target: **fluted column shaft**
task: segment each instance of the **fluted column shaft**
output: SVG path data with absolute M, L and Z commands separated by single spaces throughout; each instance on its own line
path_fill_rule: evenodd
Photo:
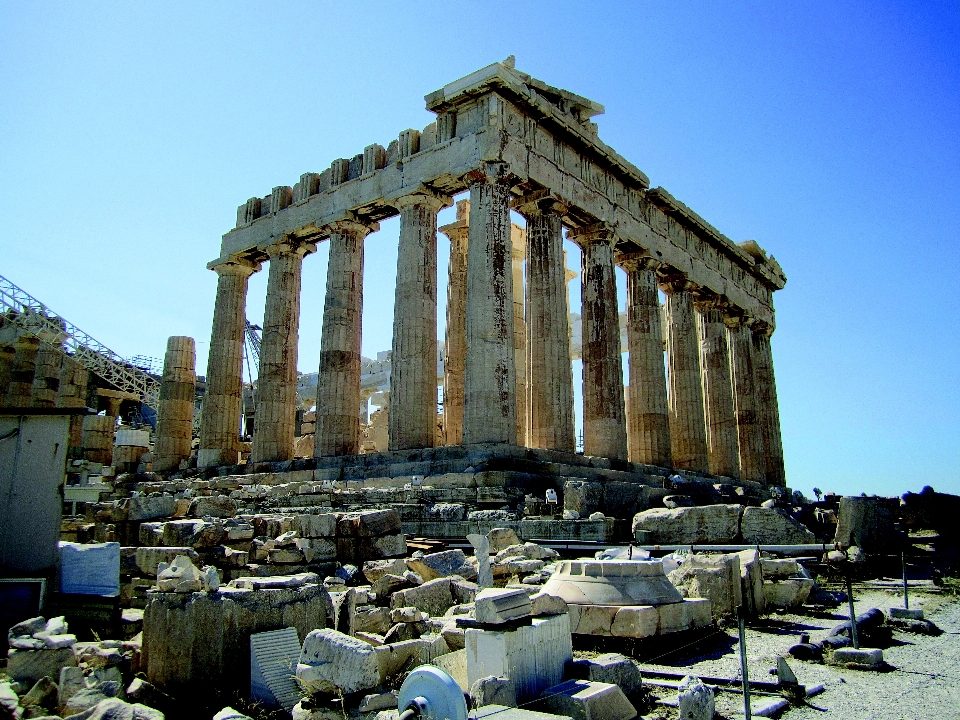
M 516 409 L 517 445 L 527 445 L 528 410 L 527 405 L 527 331 L 525 315 L 525 302 L 524 263 L 526 256 L 526 231 L 518 225 L 511 223 L 511 265 L 513 280 L 514 350 L 515 356 L 516 391 L 515 396 Z
M 784 487 L 786 483 L 781 430 L 771 344 L 771 329 L 763 324 L 753 328 L 752 342 L 753 342 L 752 354 L 758 415 L 762 434 L 767 484 Z
M 692 285 L 683 279 L 664 282 L 660 286 L 666 297 L 668 385 L 668 399 L 673 466 L 678 469 L 702 472 L 709 471 L 705 426 L 698 341 L 692 294 Z
M 527 246 L 526 311 L 527 349 L 526 370 L 527 443 L 529 447 L 575 452 L 574 404 L 565 269 L 561 215 L 565 206 L 548 197 L 520 201 L 516 207 L 527 220 L 526 235 Z
M 727 316 L 727 332 L 739 447 L 741 479 L 764 483 L 766 473 L 762 431 L 758 418 L 752 354 L 752 333 L 743 318 Z
M 709 471 L 715 475 L 736 478 L 740 477 L 737 422 L 735 415 L 726 328 L 724 324 L 724 313 L 713 299 L 705 299 L 696 303 L 701 367 L 701 374 Z
M 285 461 L 294 458 L 296 406 L 297 360 L 302 261 L 305 254 L 314 248 L 310 245 L 283 241 L 266 248 L 270 260 L 257 386 L 257 402 L 250 461 L 255 462 Z
M 197 465 L 204 467 L 237 464 L 239 457 L 239 437 L 242 408 L 243 370 L 243 357 L 245 333 L 247 288 L 250 275 L 260 269 L 260 265 L 245 261 L 222 263 L 212 268 L 219 274 L 206 373 L 206 392 L 201 410 L 200 443 Z
M 40 347 L 40 340 L 34 336 L 22 335 L 15 342 L 15 355 L 5 404 L 10 407 L 25 407 L 29 406 L 32 393 L 36 360 Z
M 671 453 L 667 390 L 664 360 L 663 332 L 655 268 L 658 264 L 650 257 L 621 257 L 620 264 L 627 273 L 627 334 L 629 354 L 628 453 L 631 462 L 671 467 Z
M 168 338 L 164 360 L 163 371 L 159 396 L 156 432 L 152 465 L 155 472 L 177 471 L 182 460 L 189 458 L 191 451 L 196 382 L 195 365 L 196 357 L 194 340 L 190 337 L 176 336 Z
M 391 366 L 389 432 L 389 450 L 433 447 L 435 443 L 437 412 L 437 212 L 448 203 L 447 199 L 418 194 L 405 197 L 396 202 L 401 218 L 395 298 Z
M 621 351 L 614 257 L 615 237 L 610 229 L 603 226 L 593 226 L 572 231 L 568 236 L 580 245 L 582 252 L 582 334 L 584 425 L 584 454 L 592 456 L 599 456 L 626 460 L 628 456 Z
M 463 434 L 463 411 L 466 346 L 466 300 L 468 245 L 470 205 L 469 200 L 459 200 L 456 205 L 457 221 L 439 229 L 450 239 L 450 256 L 448 272 L 444 358 L 443 421 L 445 445 L 461 445 Z
M 341 221 L 331 228 L 318 381 L 317 409 L 314 456 L 319 457 L 359 454 L 359 425 L 362 310 L 363 298 L 364 239 L 375 227 L 352 221 Z
M 516 409 L 516 381 L 514 336 L 515 328 L 513 303 L 514 295 L 511 250 L 511 227 L 508 202 L 509 185 L 506 179 L 506 166 L 501 163 L 486 163 L 481 169 L 471 173 L 467 282 L 466 332 L 468 350 L 465 363 L 463 444 L 498 443 L 517 444 Z

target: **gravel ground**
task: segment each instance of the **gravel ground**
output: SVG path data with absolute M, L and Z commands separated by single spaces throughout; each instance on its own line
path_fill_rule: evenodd
M 808 706 L 790 708 L 781 715 L 789 720 L 841 717 L 853 720 L 881 719 L 960 719 L 960 603 L 940 596 L 927 596 L 911 593 L 911 607 L 924 607 L 926 618 L 933 621 L 945 633 L 937 637 L 895 632 L 892 645 L 884 649 L 884 660 L 895 669 L 889 672 L 871 672 L 841 669 L 821 664 L 788 660 L 800 683 L 808 686 L 823 683 L 826 691 L 809 699 Z M 813 642 L 821 641 L 834 625 L 847 619 L 845 604 L 832 613 L 771 616 L 765 625 L 747 629 L 748 669 L 750 680 L 775 681 L 768 671 L 776 665 L 776 658 L 798 641 L 799 633 L 809 633 Z M 641 667 L 713 677 L 740 678 L 738 632 L 733 628 L 680 653 L 662 659 L 663 665 L 644 663 Z M 900 605 L 900 597 L 881 591 L 855 591 L 857 614 L 875 606 L 887 614 L 889 607 Z M 742 713 L 742 695 L 721 691 L 717 696 L 717 712 L 721 717 L 732 718 Z M 659 695 L 666 698 L 675 693 L 665 689 Z M 677 717 L 668 710 L 662 717 Z

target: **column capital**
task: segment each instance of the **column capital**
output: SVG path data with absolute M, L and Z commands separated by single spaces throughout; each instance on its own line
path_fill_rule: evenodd
M 465 176 L 469 184 L 474 184 L 480 182 L 485 182 L 489 184 L 505 183 L 509 181 L 510 176 L 509 171 L 509 165 L 501 161 L 483 161 L 479 168 L 469 172 Z
M 379 231 L 379 223 L 375 222 L 365 222 L 356 217 L 347 216 L 340 220 L 325 225 L 321 230 L 321 234 L 327 237 L 334 234 L 352 234 L 357 235 L 362 239 L 371 233 Z
M 679 292 L 695 290 L 698 286 L 687 278 L 687 277 L 682 271 L 667 265 L 662 265 L 657 269 L 658 281 L 658 285 L 663 292 L 670 294 Z
M 464 199 L 456 202 L 456 221 L 440 227 L 437 230 L 449 238 L 451 242 L 458 242 L 466 240 L 469 232 L 469 225 L 470 203 L 469 199 Z
M 208 269 L 215 271 L 219 276 L 228 275 L 244 278 L 249 276 L 261 270 L 261 263 L 243 258 L 232 258 L 224 262 L 208 265 Z
M 694 307 L 698 312 L 703 313 L 713 311 L 726 312 L 730 306 L 726 297 L 705 288 L 697 286 L 693 291 Z
M 612 247 L 615 245 L 617 237 L 613 226 L 604 222 L 600 222 L 592 225 L 572 229 L 568 231 L 567 238 L 576 243 L 582 248 L 596 244 L 606 244 Z
M 442 195 L 425 188 L 420 188 L 408 194 L 400 197 L 390 202 L 396 209 L 402 212 L 405 208 L 416 206 L 425 206 L 435 213 L 439 212 L 442 208 L 450 206 L 453 200 L 448 196 Z
M 549 214 L 562 216 L 568 212 L 569 206 L 560 197 L 548 190 L 538 190 L 514 199 L 511 203 L 511 208 L 529 220 L 532 217 Z
M 309 242 L 302 242 L 289 238 L 285 238 L 262 249 L 271 260 L 282 255 L 295 254 L 301 258 L 308 254 L 316 251 L 316 244 Z
M 739 308 L 732 306 L 728 306 L 725 310 L 723 321 L 726 326 L 731 329 L 736 329 L 742 327 L 750 327 L 753 322 L 752 318 Z
M 656 270 L 662 263 L 658 260 L 642 252 L 633 252 L 631 253 L 618 253 L 615 258 L 615 263 L 627 272 L 633 271 L 651 269 Z
M 775 326 L 762 320 L 756 320 L 751 325 L 751 329 L 755 335 L 768 338 L 771 337 L 775 330 Z

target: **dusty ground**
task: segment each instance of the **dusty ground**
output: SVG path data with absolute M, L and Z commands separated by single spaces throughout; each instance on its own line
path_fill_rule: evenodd
M 945 632 L 937 638 L 895 631 L 892 645 L 884 649 L 884 659 L 895 670 L 881 673 L 840 669 L 825 665 L 793 660 L 789 661 L 800 683 L 807 685 L 825 684 L 825 692 L 809 699 L 808 706 L 788 708 L 781 716 L 793 720 L 833 717 L 854 720 L 881 719 L 960 719 L 960 603 L 955 598 L 911 593 L 911 607 L 923 607 L 927 618 Z M 798 642 L 800 633 L 809 633 L 813 642 L 821 641 L 835 624 L 847 620 L 845 603 L 834 611 L 817 615 L 772 615 L 767 623 L 747 630 L 748 668 L 750 680 L 775 681 L 768 671 L 776 665 L 776 657 Z M 641 667 L 713 677 L 740 678 L 739 647 L 736 628 L 724 631 L 688 649 L 658 660 L 665 664 L 645 663 Z M 874 606 L 887 613 L 889 607 L 901 605 L 900 596 L 882 591 L 862 590 L 854 592 L 858 614 Z M 717 712 L 721 717 L 732 718 L 743 712 L 743 695 L 721 691 L 717 696 Z M 676 711 L 652 712 L 647 717 L 676 717 Z M 664 698 L 676 694 L 665 688 L 660 694 Z

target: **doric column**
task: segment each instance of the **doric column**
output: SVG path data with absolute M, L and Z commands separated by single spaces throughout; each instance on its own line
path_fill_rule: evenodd
M 444 358 L 444 390 L 443 411 L 444 441 L 446 445 L 461 445 L 463 434 L 463 408 L 466 347 L 466 299 L 468 242 L 470 205 L 469 200 L 459 200 L 456 205 L 457 221 L 439 228 L 450 239 L 450 256 L 448 272 Z
M 516 385 L 516 409 L 517 445 L 527 445 L 528 412 L 527 407 L 527 330 L 525 317 L 524 280 L 524 262 L 526 258 L 526 231 L 518 225 L 511 223 L 511 256 L 513 287 L 514 342 Z
M 568 237 L 580 245 L 582 252 L 582 339 L 584 418 L 584 454 L 590 456 L 599 456 L 626 460 L 628 455 L 627 446 L 621 350 L 614 258 L 615 235 L 609 227 L 599 224 L 569 232 Z
M 29 407 L 32 391 L 36 359 L 40 346 L 40 340 L 34 336 L 22 335 L 15 342 L 15 355 L 5 404 L 10 407 Z
M 257 405 L 250 459 L 252 463 L 291 460 L 294 456 L 296 405 L 297 359 L 302 260 L 305 254 L 315 249 L 313 245 L 281 240 L 265 249 L 270 259 L 257 386 Z
M 490 443 L 517 444 L 516 412 L 516 384 L 514 339 L 513 282 L 511 252 L 511 227 L 508 202 L 509 185 L 506 164 L 490 162 L 470 174 L 470 209 L 467 281 L 466 334 L 468 351 L 465 364 L 463 444 Z
M 30 403 L 31 407 L 42 407 L 51 408 L 55 406 L 63 357 L 63 352 L 62 348 L 49 343 L 43 343 L 38 350 L 35 361 L 35 368 Z
M 260 269 L 260 265 L 243 259 L 215 265 L 212 269 L 218 273 L 218 281 L 206 375 L 206 393 L 202 404 L 198 466 L 205 467 L 237 464 L 239 456 L 239 438 L 242 408 L 242 371 L 245 334 L 247 289 L 249 276 Z
M 627 273 L 627 333 L 629 354 L 628 457 L 633 462 L 667 467 L 671 467 L 671 447 L 661 314 L 655 270 L 658 264 L 651 258 L 636 254 L 618 257 L 620 265 Z
M 317 412 L 314 457 L 359 454 L 359 429 L 361 334 L 363 295 L 364 238 L 379 227 L 345 219 L 329 227 L 329 254 L 324 307 L 317 395 Z
M 681 277 L 672 276 L 662 280 L 660 286 L 666 297 L 668 386 L 668 402 L 673 466 L 678 469 L 705 472 L 709 470 L 706 439 L 698 341 L 692 294 L 693 285 Z
M 741 479 L 763 483 L 766 475 L 762 432 L 758 417 L 752 353 L 752 333 L 745 318 L 733 315 L 727 315 L 726 320 L 735 411 L 738 437 Z
M 756 323 L 752 328 L 752 355 L 754 370 L 755 394 L 763 444 L 767 484 L 784 487 L 786 483 L 783 451 L 776 385 L 774 372 L 771 343 L 772 328 L 764 323 Z
M 717 297 L 703 294 L 695 302 L 700 350 L 701 374 L 709 470 L 714 475 L 738 478 L 740 474 L 738 451 L 738 434 L 734 406 L 723 304 Z
M 566 207 L 543 192 L 536 196 L 519 199 L 514 208 L 526 218 L 527 261 L 526 304 L 527 354 L 526 359 L 527 441 L 528 447 L 560 450 L 573 453 L 575 449 L 574 407 L 565 266 L 561 216 Z
M 413 194 L 399 199 L 394 204 L 400 211 L 401 223 L 398 253 L 390 379 L 391 407 L 389 418 L 389 450 L 432 447 L 435 443 L 437 408 L 437 213 L 450 199 L 424 194 Z
M 173 336 L 168 339 L 164 360 L 158 406 L 157 422 L 152 465 L 154 472 L 170 472 L 178 470 L 181 462 L 190 457 L 191 451 L 196 383 L 195 365 L 196 361 L 194 338 L 183 336 Z

